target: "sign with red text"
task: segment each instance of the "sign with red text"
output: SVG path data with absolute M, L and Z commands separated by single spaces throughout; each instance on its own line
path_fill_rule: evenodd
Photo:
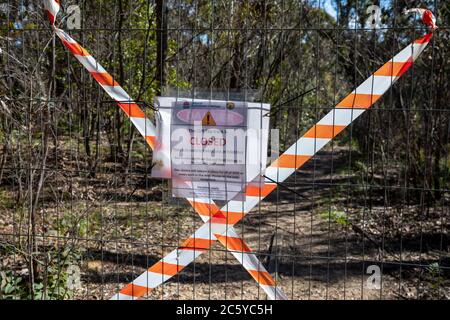
M 154 157 L 154 165 L 151 176 L 172 179 L 172 196 L 185 198 L 206 197 L 217 200 L 228 200 L 242 192 L 246 183 L 258 175 L 266 165 L 267 157 L 268 117 L 262 117 L 270 110 L 267 104 L 263 110 L 260 104 L 235 101 L 173 99 L 167 98 L 159 98 L 159 126 L 161 144 L 156 150 Z M 252 117 L 251 123 L 248 115 Z

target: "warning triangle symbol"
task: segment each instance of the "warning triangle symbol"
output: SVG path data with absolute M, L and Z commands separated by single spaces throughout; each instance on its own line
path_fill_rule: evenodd
M 208 111 L 205 115 L 202 121 L 202 125 L 207 126 L 216 126 L 216 123 L 213 117 L 212 116 L 211 112 Z

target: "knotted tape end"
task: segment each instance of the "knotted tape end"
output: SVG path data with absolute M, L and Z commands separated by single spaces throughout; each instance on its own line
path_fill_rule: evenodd
M 413 8 L 404 11 L 404 14 L 416 13 L 420 15 L 421 16 L 421 20 L 423 24 L 430 27 L 432 32 L 438 28 L 436 24 L 436 19 L 431 10 L 420 8 Z
M 60 1 L 58 0 L 44 0 L 44 10 L 53 28 L 55 25 L 56 21 L 56 17 L 61 7 Z

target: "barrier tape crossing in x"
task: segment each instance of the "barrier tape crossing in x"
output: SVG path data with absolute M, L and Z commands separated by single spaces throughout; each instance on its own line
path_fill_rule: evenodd
M 409 12 L 420 12 L 422 16 L 422 21 L 432 28 L 431 32 L 410 44 L 380 68 L 345 98 L 331 111 L 326 115 L 271 165 L 266 170 L 267 181 L 260 187 L 256 187 L 251 194 L 247 193 L 245 201 L 232 200 L 221 209 L 198 199 L 192 204 L 206 215 L 216 212 L 207 223 L 202 226 L 181 246 L 171 252 L 131 283 L 122 289 L 113 299 L 130 299 L 142 296 L 170 278 L 192 262 L 214 243 L 210 239 L 220 240 L 222 236 L 228 232 L 230 227 L 237 223 L 263 199 L 275 189 L 277 185 L 271 181 L 281 182 L 285 180 L 318 152 L 323 147 L 376 102 L 412 65 L 428 44 L 432 36 L 432 31 L 436 28 L 433 15 L 429 10 L 419 9 L 413 9 Z M 183 248 L 186 243 L 197 242 L 205 242 L 205 250 L 194 255 Z M 177 271 L 164 273 L 161 269 L 162 264 L 169 269 L 176 265 Z M 159 273 L 164 274 L 163 281 L 160 281 Z
M 437 26 L 432 12 L 425 9 L 414 8 L 404 12 L 421 14 L 422 22 L 431 28 L 431 31 L 402 50 L 374 73 L 339 103 L 310 129 L 293 145 L 265 170 L 266 179 L 262 176 L 247 185 L 245 200 L 231 200 L 221 209 L 208 198 L 187 199 L 205 223 L 179 247 L 171 252 L 112 297 L 112 299 L 135 299 L 141 297 L 178 273 L 218 241 L 224 244 L 259 284 L 271 299 L 288 299 L 242 239 L 238 236 L 233 227 L 263 199 L 275 189 L 279 183 L 284 181 L 377 101 L 412 65 L 428 44 Z M 45 0 L 47 14 L 55 32 L 64 44 L 85 67 L 110 96 L 117 102 L 145 138 L 150 147 L 154 148 L 156 143 L 155 128 L 139 107 L 100 65 L 75 41 L 63 31 L 55 27 L 55 19 L 60 7 L 59 0 Z

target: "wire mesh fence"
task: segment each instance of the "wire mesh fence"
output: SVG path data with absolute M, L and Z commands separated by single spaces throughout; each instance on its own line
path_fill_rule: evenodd
M 235 228 L 289 299 L 446 299 L 450 298 L 449 231 L 450 142 L 448 52 L 450 5 L 444 1 L 238 1 L 148 1 L 105 0 L 99 1 L 64 1 L 58 23 L 97 59 L 135 100 L 153 122 L 158 114 L 153 98 L 166 93 L 196 97 L 199 92 L 222 92 L 230 98 L 239 91 L 245 99 L 271 103 L 270 126 L 278 130 L 280 152 L 284 152 L 343 98 L 404 47 L 427 32 L 415 16 L 401 14 L 405 8 L 426 7 L 434 12 L 439 26 L 424 53 L 381 99 L 284 182 L 273 181 L 279 187 L 258 204 Z M 152 152 L 125 114 L 56 38 L 43 11 L 42 1 L 4 1 L 0 7 L 0 299 L 108 299 L 175 248 L 204 224 L 186 199 L 173 199 L 169 181 L 152 178 Z M 145 294 L 146 299 L 267 299 L 265 292 L 226 248 L 215 244 L 181 272 L 167 271 L 173 278 Z

